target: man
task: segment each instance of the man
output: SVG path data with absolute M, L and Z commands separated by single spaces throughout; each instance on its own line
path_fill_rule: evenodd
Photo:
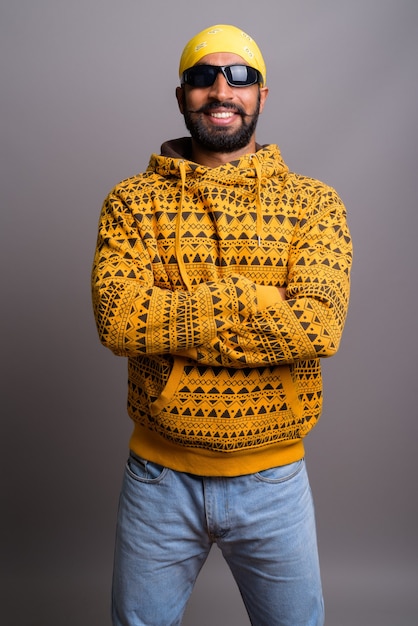
M 220 547 L 238 585 L 252 624 L 267 626 L 321 626 L 324 618 L 313 507 L 305 465 L 303 439 L 320 417 L 322 392 L 320 358 L 332 356 L 338 348 L 347 312 L 351 247 L 344 206 L 334 190 L 320 182 L 289 172 L 276 145 L 258 146 L 254 130 L 267 99 L 266 68 L 259 48 L 247 34 L 230 25 L 218 25 L 198 33 L 184 49 L 180 62 L 180 84 L 175 93 L 191 137 L 164 143 L 160 155 L 152 155 L 146 171 L 117 185 L 103 204 L 93 275 L 94 308 L 101 341 L 117 355 L 129 357 L 128 411 L 134 425 L 119 507 L 113 583 L 113 625 L 118 626 L 166 626 L 180 624 L 193 585 L 214 541 Z

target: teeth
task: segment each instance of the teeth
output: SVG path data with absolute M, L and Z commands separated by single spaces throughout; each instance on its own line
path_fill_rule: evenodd
M 232 112 L 220 112 L 216 113 L 211 113 L 211 116 L 217 118 L 228 118 L 233 116 L 235 114 Z

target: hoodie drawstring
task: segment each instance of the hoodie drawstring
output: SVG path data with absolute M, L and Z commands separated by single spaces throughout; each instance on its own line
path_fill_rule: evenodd
M 257 216 L 256 227 L 256 231 L 259 248 L 261 244 L 262 233 L 263 229 L 263 213 L 261 197 L 262 175 L 262 169 L 261 164 L 256 153 L 251 156 L 251 161 L 254 165 L 257 181 L 256 209 Z
M 180 275 L 186 287 L 191 292 L 192 288 L 190 280 L 186 270 L 186 265 L 183 258 L 181 243 L 182 210 L 184 202 L 185 195 L 186 173 L 186 169 L 184 160 L 179 161 L 179 168 L 181 180 L 181 196 L 176 218 L 176 231 L 175 244 L 176 254 Z

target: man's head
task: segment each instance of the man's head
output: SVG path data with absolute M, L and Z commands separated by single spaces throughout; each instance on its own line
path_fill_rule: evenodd
M 217 25 L 201 32 L 191 39 L 184 49 L 180 60 L 179 71 L 181 86 L 177 88 L 176 94 L 180 110 L 184 116 L 186 125 L 191 134 L 195 149 L 208 153 L 231 154 L 237 155 L 255 151 L 255 130 L 259 114 L 263 109 L 268 90 L 265 86 L 266 68 L 262 55 L 256 43 L 243 31 L 233 26 L 225 25 Z
M 179 76 L 181 81 L 184 71 L 196 65 L 201 59 L 209 54 L 221 52 L 227 52 L 239 55 L 246 65 L 253 67 L 260 72 L 262 79 L 261 86 L 264 86 L 266 82 L 266 66 L 260 50 L 256 43 L 250 36 L 240 29 L 234 26 L 228 25 L 216 25 L 202 31 L 193 37 L 186 45 L 181 56 L 179 67 Z

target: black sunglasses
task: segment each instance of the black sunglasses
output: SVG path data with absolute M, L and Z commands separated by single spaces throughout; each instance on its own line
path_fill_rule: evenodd
M 235 87 L 245 87 L 253 85 L 257 83 L 262 83 L 262 77 L 260 72 L 254 68 L 246 65 L 232 65 L 220 66 L 202 64 L 191 67 L 183 72 L 181 82 L 190 86 L 203 88 L 213 85 L 220 71 L 230 86 Z

